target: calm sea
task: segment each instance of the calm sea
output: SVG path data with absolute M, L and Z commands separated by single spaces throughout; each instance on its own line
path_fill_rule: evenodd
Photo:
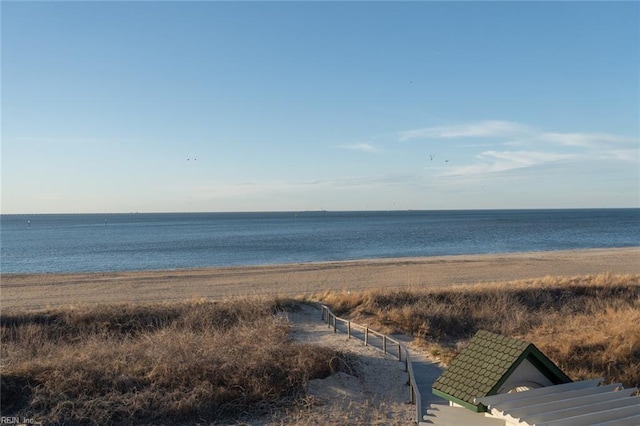
M 581 209 L 577 210 L 513 210 L 449 211 L 223 213 L 30 215 L 0 215 L 1 273 L 33 273 L 144 270 L 329 261 L 400 257 L 495 253 L 640 246 L 640 209 Z

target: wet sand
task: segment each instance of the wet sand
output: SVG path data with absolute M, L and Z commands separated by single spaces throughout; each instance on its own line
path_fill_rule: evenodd
M 355 291 L 373 289 L 440 287 L 454 285 L 509 281 L 550 276 L 572 276 L 610 272 L 616 274 L 640 274 L 640 247 L 617 249 L 602 249 L 481 255 L 467 255 L 312 263 L 260 266 L 130 272 L 55 274 L 3 274 L 0 283 L 0 307 L 4 312 L 16 309 L 38 309 L 102 303 L 141 303 L 174 301 L 203 298 L 210 299 L 258 295 L 283 296 L 310 295 L 328 291 Z

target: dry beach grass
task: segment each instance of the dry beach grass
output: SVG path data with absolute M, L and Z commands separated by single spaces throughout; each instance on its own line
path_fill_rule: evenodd
M 574 380 L 603 376 L 607 382 L 621 382 L 627 387 L 638 386 L 640 382 L 640 274 L 616 275 L 604 274 L 568 277 L 549 277 L 500 283 L 487 283 L 454 287 L 450 289 L 425 289 L 376 291 L 353 293 L 326 293 L 317 297 L 329 304 L 335 312 L 389 333 L 403 333 L 413 336 L 446 364 L 478 329 L 483 329 L 532 342 L 560 366 Z
M 335 424 L 394 424 L 398 406 L 371 405 L 372 418 L 349 413 L 344 404 L 317 406 L 309 396 L 308 383 L 341 370 L 346 375 L 358 374 L 358 357 L 341 347 L 316 345 L 295 339 L 288 316 L 300 300 L 318 299 L 330 305 L 335 312 L 386 331 L 410 334 L 429 352 L 447 363 L 477 329 L 482 328 L 532 341 L 574 379 L 598 376 L 630 386 L 640 383 L 640 249 L 549 253 L 429 259 L 412 259 L 150 273 L 23 276 L 2 276 L 2 348 L 0 370 L 2 377 L 2 415 L 16 414 L 53 424 L 194 424 L 258 422 L 277 424 L 313 424 L 329 419 Z M 167 289 L 167 300 L 161 300 L 162 290 L 174 284 L 180 289 Z
M 183 425 L 228 424 L 276 425 L 355 424 L 402 425 L 412 423 L 415 411 L 407 403 L 409 396 L 403 365 L 382 352 L 334 333 L 319 320 L 319 310 L 298 301 L 248 298 L 220 303 L 198 301 L 157 305 L 109 305 L 72 310 L 57 310 L 5 316 L 2 321 L 2 413 L 48 424 L 98 425 L 111 424 Z
M 291 305 L 277 300 L 244 299 L 231 302 L 194 302 L 144 306 L 110 305 L 74 310 L 59 310 L 2 317 L 2 414 L 36 419 L 47 424 L 184 424 L 209 423 L 213 418 L 223 424 L 270 413 L 280 406 L 290 408 L 301 402 L 304 387 L 310 379 L 324 378 L 337 371 L 351 369 L 348 356 L 328 348 L 315 347 L 289 339 L 290 324 L 282 314 Z

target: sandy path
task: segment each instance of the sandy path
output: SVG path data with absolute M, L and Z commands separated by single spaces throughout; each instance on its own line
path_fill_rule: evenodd
M 410 399 L 407 374 L 404 370 L 404 364 L 370 346 L 364 346 L 363 342 L 357 339 L 349 339 L 345 334 L 339 333 L 335 334 L 320 318 L 320 311 L 308 305 L 301 305 L 301 311 L 288 315 L 293 327 L 292 338 L 304 343 L 332 348 L 351 355 L 357 359 L 356 371 L 352 374 L 341 372 L 334 374 L 327 378 L 310 381 L 307 391 L 313 406 L 308 412 L 299 413 L 299 417 L 280 420 L 284 424 L 351 424 L 408 425 L 415 421 L 415 406 L 407 403 Z
M 3 274 L 0 283 L 0 305 L 3 310 L 18 308 L 35 309 L 82 304 L 131 302 L 135 303 L 172 301 L 199 298 L 215 299 L 253 295 L 308 295 L 326 291 L 359 290 L 387 288 L 430 287 L 482 282 L 503 281 L 558 275 L 580 275 L 606 272 L 621 273 L 640 273 L 640 247 L 619 249 L 606 249 L 485 255 L 470 255 L 296 264 L 265 266 L 217 268 L 188 270 L 75 274 Z

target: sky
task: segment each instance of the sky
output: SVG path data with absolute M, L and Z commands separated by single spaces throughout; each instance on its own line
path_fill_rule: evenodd
M 454 209 L 598 208 L 640 207 L 639 151 L 640 147 L 640 2 L 152 2 L 57 2 L 1 1 L 1 213 L 65 213 Z

